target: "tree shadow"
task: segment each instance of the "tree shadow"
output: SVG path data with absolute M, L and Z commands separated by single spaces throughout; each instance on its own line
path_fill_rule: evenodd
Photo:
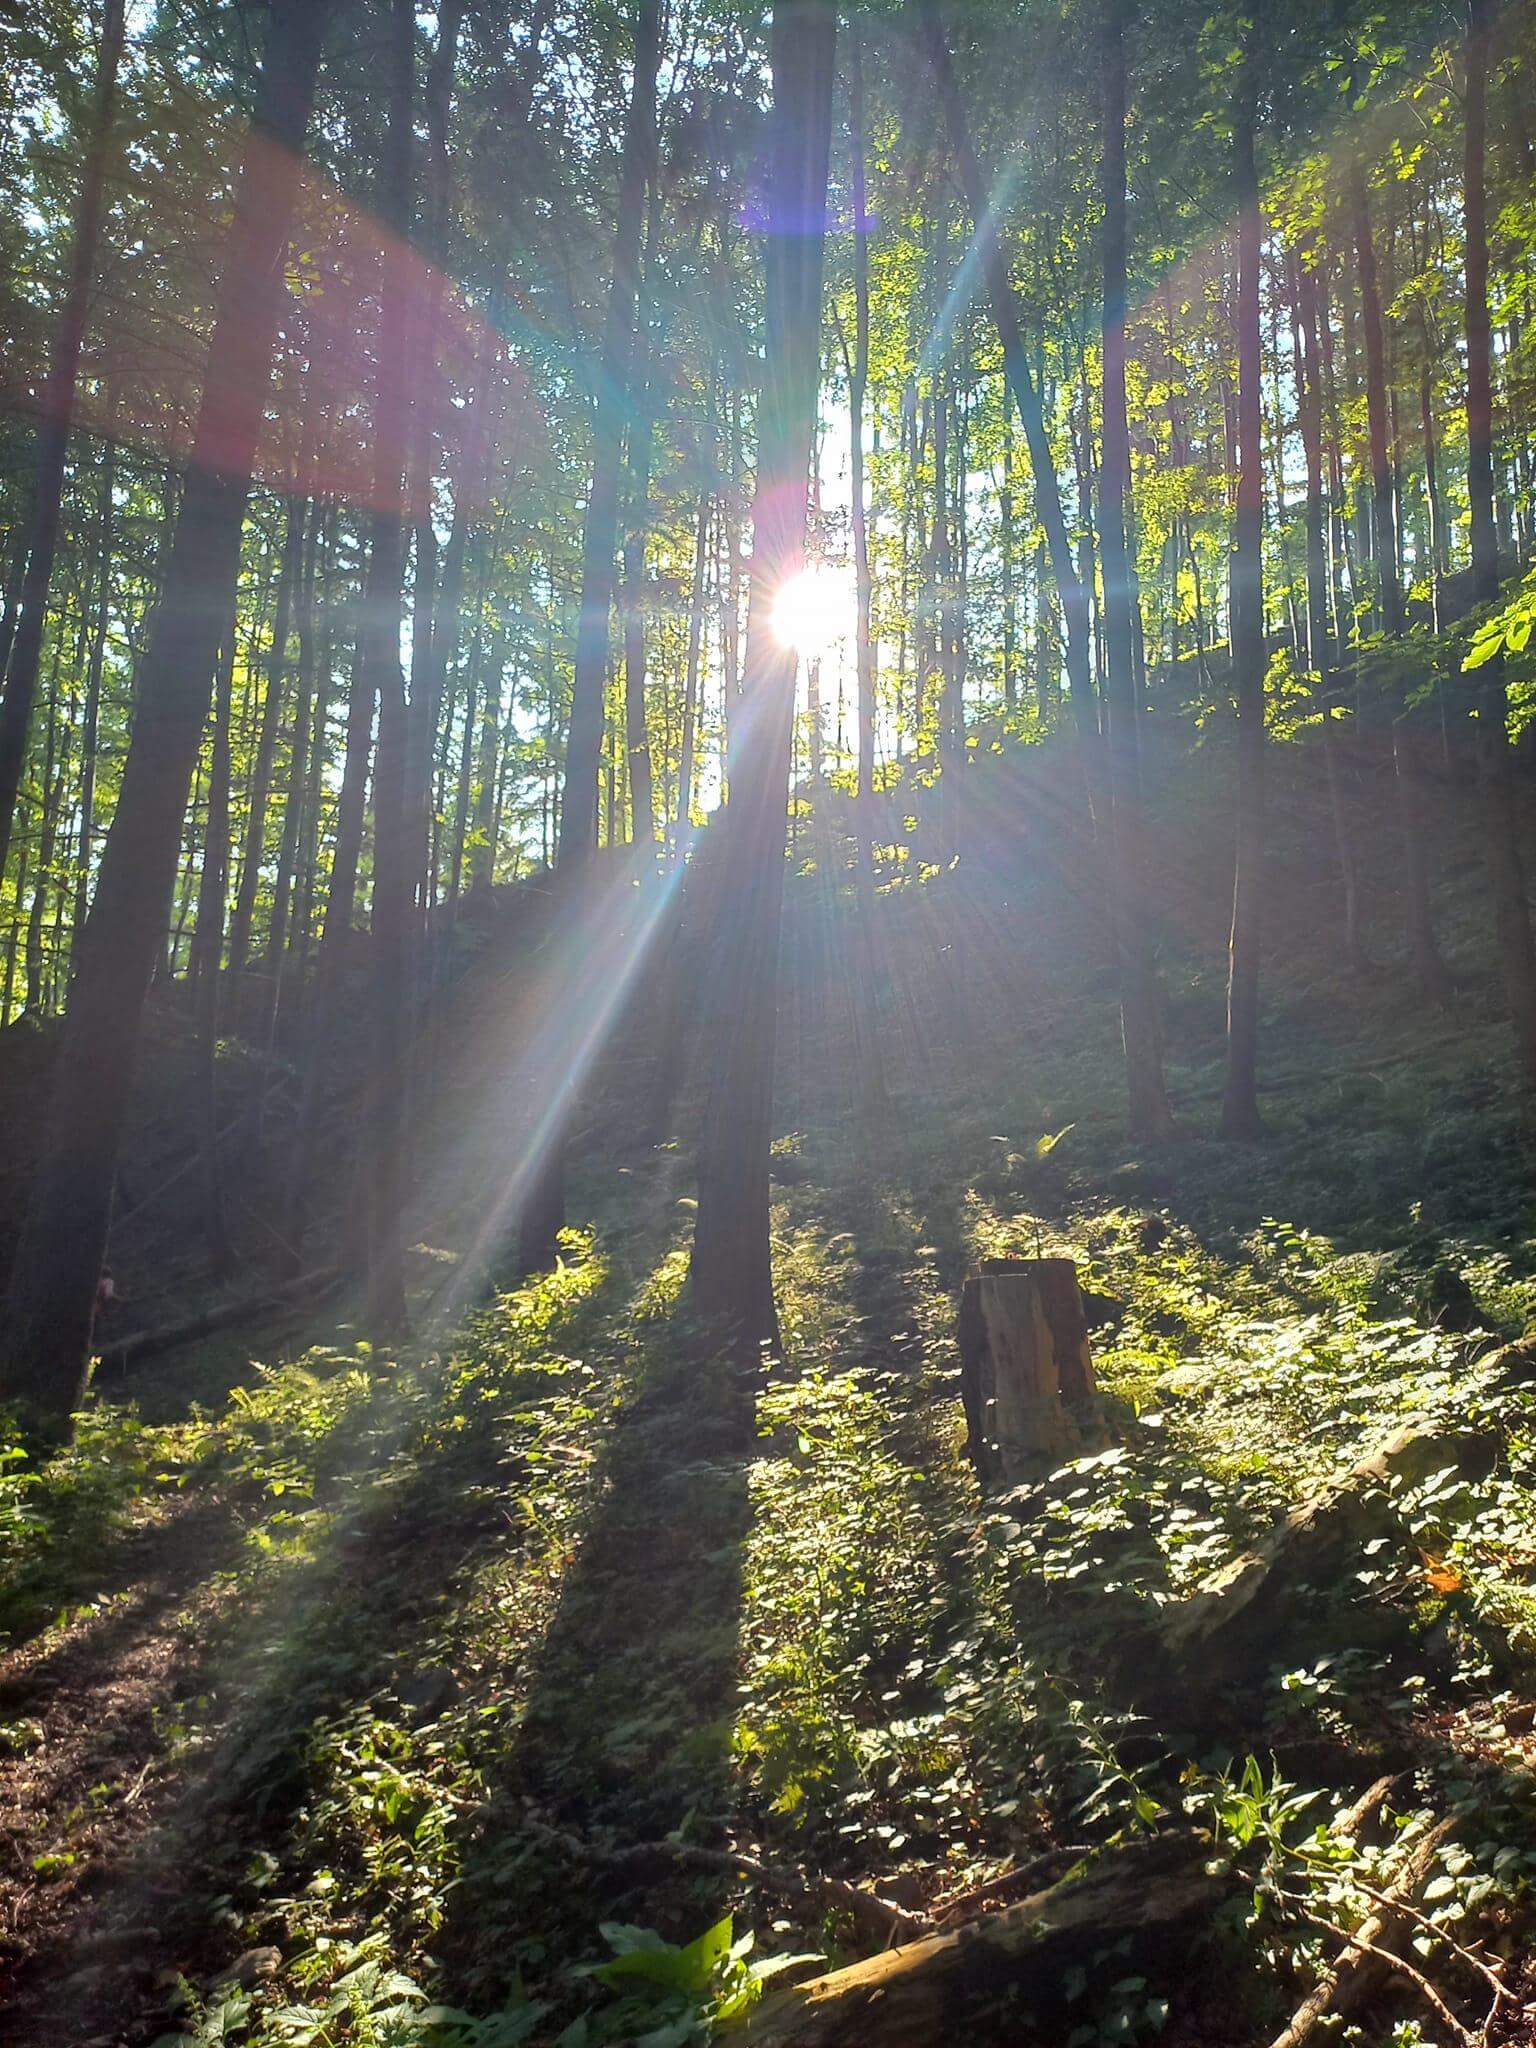
M 662 1839 L 686 1824 L 697 1839 L 717 1836 L 733 1805 L 730 1771 L 738 1672 L 744 1548 L 752 1521 L 747 1468 L 755 1446 L 754 1402 L 730 1365 L 680 1332 L 677 1347 L 655 1361 L 616 1423 L 603 1453 L 593 1509 L 531 1671 L 521 1726 L 491 1781 L 438 1946 L 454 1991 L 480 2006 L 504 1994 L 522 1966 L 591 1953 L 597 1921 L 620 1909 L 678 1940 L 690 1939 L 716 1911 L 722 1883 L 694 1877 L 645 1883 L 604 1871 L 603 1851 Z M 591 1859 L 569 1856 L 558 1886 L 550 1881 L 550 1827 L 591 1846 Z

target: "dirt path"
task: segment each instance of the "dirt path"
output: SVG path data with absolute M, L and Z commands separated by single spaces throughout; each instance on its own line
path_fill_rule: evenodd
M 239 1533 L 228 1507 L 215 1497 L 193 1496 L 131 1533 L 118 1553 L 107 1591 L 72 1619 L 0 1659 L 0 1716 L 11 1738 L 0 1769 L 0 1978 L 5 1987 L 9 2043 L 92 2039 L 95 2019 L 116 2013 L 146 1951 L 145 1928 L 121 1924 L 118 1880 L 174 1801 L 181 1781 L 175 1737 L 178 1706 L 199 1694 L 210 1637 L 229 1592 L 219 1573 L 235 1551 Z M 139 1893 L 139 1918 L 153 1918 L 153 1896 Z

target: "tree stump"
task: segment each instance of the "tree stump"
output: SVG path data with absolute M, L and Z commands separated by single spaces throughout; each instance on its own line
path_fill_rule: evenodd
M 964 1284 L 959 1317 L 962 1398 L 968 1425 L 970 1456 L 983 1487 L 1018 1484 L 1079 1451 L 1103 1434 L 1089 1341 L 1074 1261 L 1063 1256 L 1028 1260 L 989 1259 Z

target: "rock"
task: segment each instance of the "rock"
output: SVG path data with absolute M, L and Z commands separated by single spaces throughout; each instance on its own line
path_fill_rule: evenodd
M 1154 1212 L 1140 1219 L 1135 1228 L 1135 1242 L 1139 1250 L 1146 1253 L 1156 1251 L 1166 1242 L 1170 1234 L 1170 1226 L 1163 1217 Z

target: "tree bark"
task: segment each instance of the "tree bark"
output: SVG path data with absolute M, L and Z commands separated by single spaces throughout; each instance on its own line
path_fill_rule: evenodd
M 686 846 L 690 828 L 694 793 L 696 738 L 699 710 L 700 667 L 705 606 L 710 524 L 713 495 L 707 488 L 700 492 L 695 524 L 693 569 L 688 620 L 677 808 L 675 825 L 676 843 L 679 852 Z
M 1075 2010 L 1065 1990 L 1076 1965 L 1091 1972 L 1109 1952 L 1117 1969 L 1167 1961 L 1171 1943 L 1187 1941 L 1210 1922 L 1233 1883 L 1211 1869 L 1208 1850 L 1192 1837 L 1129 1843 L 1086 1872 L 948 1934 L 933 1934 L 770 1995 L 750 2014 L 741 2031 L 750 2048 L 924 2048 L 988 2038 L 1012 1994 L 1034 2023 L 1045 2022 L 1044 2038 L 1064 2038 Z
M 270 383 L 270 360 L 280 301 L 283 262 L 329 0 L 274 0 L 251 135 L 247 145 L 215 315 L 193 452 L 179 509 L 161 604 L 139 677 L 137 716 L 114 821 L 106 843 L 55 1074 L 47 1142 L 12 1278 L 9 1324 L 0 1364 L 0 1395 L 30 1408 L 45 1426 L 64 1427 L 83 1390 L 119 1140 L 145 1001 L 175 880 L 182 821 L 209 701 L 218 642 L 233 601 L 252 462 Z
M 1107 661 L 1112 875 L 1130 1131 L 1140 1139 L 1160 1140 L 1172 1133 L 1173 1121 L 1164 1084 L 1159 992 L 1152 946 L 1152 905 L 1141 887 L 1145 861 L 1141 810 L 1134 647 L 1136 628 L 1126 536 L 1131 469 L 1126 390 L 1127 263 L 1125 130 L 1127 90 L 1124 0 L 1105 0 L 1103 23 L 1103 183 L 1102 444 L 1100 538 Z
M 194 946 L 198 1049 L 202 1095 L 202 1140 L 205 1170 L 203 1232 L 211 1270 L 220 1280 L 228 1274 L 234 1258 L 227 1228 L 219 1134 L 217 1054 L 220 1005 L 220 978 L 229 858 L 229 821 L 231 778 L 230 717 L 237 618 L 232 608 L 217 666 L 208 794 Z
M 745 677 L 729 803 L 722 826 L 712 986 L 712 1069 L 699 1149 L 698 1209 L 691 1264 L 694 1305 L 703 1318 L 730 1335 L 744 1361 L 779 1339 L 772 1283 L 769 1206 L 778 954 L 782 919 L 786 816 L 793 737 L 796 658 L 776 637 L 771 619 L 778 592 L 803 563 L 817 394 L 825 220 L 837 22 L 829 0 L 786 0 L 774 10 L 771 34 L 773 93 L 765 264 L 766 333 Z
M 1366 965 L 1360 923 L 1358 868 L 1342 782 L 1331 697 L 1336 652 L 1330 628 L 1322 438 L 1322 384 L 1315 275 L 1294 252 L 1287 263 L 1293 312 L 1293 372 L 1305 470 L 1307 659 L 1321 721 L 1324 767 L 1341 889 L 1345 956 L 1352 969 L 1360 972 Z
M 596 848 L 598 780 L 603 750 L 624 426 L 630 402 L 645 196 L 656 149 L 656 86 L 660 60 L 660 0 L 633 0 L 634 71 L 622 153 L 613 263 L 593 424 L 592 475 L 584 523 L 582 577 L 556 866 L 574 901 Z M 519 1263 L 526 1272 L 551 1264 L 565 1219 L 565 1150 L 575 1082 L 568 1073 L 554 1081 L 555 1099 L 542 1158 L 534 1163 L 520 1221 Z
M 299 1114 L 288 1171 L 284 1239 L 291 1270 L 299 1271 L 310 1220 L 310 1178 L 321 1100 L 339 1027 L 345 954 L 352 935 L 365 819 L 368 772 L 375 704 L 374 679 L 364 658 L 360 631 L 350 690 L 341 788 L 338 798 L 330 880 L 315 972 L 310 1032 L 305 1054 Z
M 1364 169 L 1357 154 L 1351 160 L 1348 175 L 1348 196 L 1357 256 L 1366 367 L 1366 388 L 1373 517 L 1373 558 L 1382 628 L 1389 638 L 1398 637 L 1404 624 L 1398 566 L 1393 474 L 1390 453 L 1385 342 L 1377 264 Z
M 853 968 L 853 994 L 859 1091 L 868 1109 L 877 1118 L 884 1109 L 885 1087 L 876 987 L 874 838 L 875 818 L 876 654 L 871 617 L 873 596 L 865 474 L 864 439 L 870 352 L 869 229 L 867 190 L 865 112 L 861 30 L 855 25 L 850 39 L 849 76 L 854 255 L 854 346 L 848 362 L 851 466 L 851 515 L 855 578 L 855 658 L 857 705 L 857 780 L 855 804 L 857 915 Z
M 1096 735 L 1088 591 L 1073 561 L 1040 391 L 1024 343 L 1021 319 L 994 210 L 990 206 L 936 0 L 919 0 L 924 42 L 944 110 L 947 130 L 974 231 L 1003 355 L 1005 371 L 1023 427 L 1031 465 L 1037 513 L 1044 535 L 1065 630 L 1068 679 L 1091 801 L 1095 778 L 1091 766 Z
M 79 363 L 89 311 L 104 202 L 105 177 L 124 36 L 124 0 L 107 0 L 93 105 L 73 229 L 69 277 L 42 398 L 31 509 L 18 617 L 4 670 L 5 690 L 0 702 L 0 876 L 6 864 L 36 691 L 48 595 L 57 550 L 66 460 L 74 416 Z
M 230 926 L 229 954 L 231 985 L 237 991 L 248 960 L 266 838 L 266 824 L 279 736 L 292 615 L 302 569 L 307 504 L 297 491 L 286 500 L 286 526 L 276 592 L 273 640 L 269 656 L 268 678 L 251 778 L 240 882 Z
M 1262 228 L 1255 150 L 1255 59 L 1251 48 L 1244 54 L 1233 119 L 1233 185 L 1238 217 L 1237 336 L 1238 363 L 1236 512 L 1230 579 L 1231 643 L 1237 706 L 1237 802 L 1233 905 L 1229 948 L 1227 1062 L 1220 1131 L 1228 1139 L 1253 1141 L 1263 1134 L 1257 1099 L 1260 933 L 1265 790 L 1265 646 L 1262 571 L 1261 353 L 1259 275 Z
M 90 869 L 94 846 L 95 785 L 101 694 L 107 637 L 110 624 L 116 466 L 116 444 L 109 440 L 104 450 L 98 518 L 99 582 L 97 617 L 89 654 L 82 734 L 82 771 L 77 869 L 72 926 L 72 944 L 76 945 L 85 928 L 90 892 Z
M 385 259 L 379 322 L 378 391 L 374 427 L 373 504 L 361 630 L 367 693 L 379 703 L 379 729 L 375 770 L 372 953 L 374 1035 L 365 1132 L 367 1321 L 375 1336 L 395 1335 L 407 1325 L 401 1229 L 405 1184 L 408 997 L 417 845 L 409 803 L 411 732 L 400 646 L 403 609 L 413 323 L 417 309 L 405 267 Z M 414 183 L 413 118 L 415 58 L 415 0 L 392 0 L 388 47 L 389 113 L 379 188 L 379 212 L 386 228 L 403 243 L 411 227 Z
M 1497 603 L 1500 590 L 1499 555 L 1494 500 L 1486 181 L 1486 121 L 1488 42 L 1496 13 L 1491 0 L 1468 0 L 1465 108 L 1465 325 L 1467 356 L 1468 479 L 1474 600 L 1479 606 Z M 1507 688 L 1502 654 L 1476 671 L 1479 763 L 1486 813 L 1484 838 L 1499 951 L 1518 1060 L 1525 1080 L 1536 1082 L 1536 964 L 1510 760 Z
M 638 347 L 635 376 L 636 398 L 630 424 L 628 448 L 628 526 L 623 553 L 623 647 L 625 695 L 625 747 L 630 803 L 630 837 L 648 865 L 654 861 L 655 824 L 654 774 L 647 713 L 647 624 L 645 580 L 650 518 L 650 477 L 656 427 L 651 408 L 649 346 Z

